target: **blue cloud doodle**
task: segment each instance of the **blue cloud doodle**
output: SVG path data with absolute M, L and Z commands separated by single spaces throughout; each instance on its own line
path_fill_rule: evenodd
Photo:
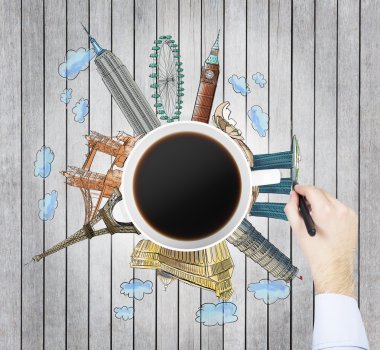
M 58 71 L 61 77 L 66 78 L 72 80 L 76 78 L 80 72 L 87 69 L 92 58 L 95 57 L 95 53 L 93 49 L 86 49 L 82 47 L 76 50 L 68 50 L 65 57 L 65 61 L 59 65 Z
M 258 72 L 252 75 L 252 77 L 253 81 L 262 88 L 264 88 L 267 82 L 266 78 L 265 80 L 263 74 L 259 72 Z
M 232 85 L 233 89 L 236 93 L 240 93 L 241 95 L 245 96 L 250 93 L 250 89 L 248 83 L 247 85 L 245 77 L 239 77 L 235 74 L 230 77 L 229 76 L 228 82 Z
M 130 298 L 135 298 L 133 299 L 141 300 L 143 299 L 145 294 L 151 294 L 153 291 L 153 284 L 152 282 L 148 280 L 144 282 L 142 280 L 138 279 L 134 278 L 136 279 L 132 279 L 128 282 L 123 282 L 120 286 L 121 290 L 120 293 L 126 295 Z
M 223 325 L 227 323 L 231 323 L 235 322 L 239 319 L 236 314 L 237 308 L 235 304 L 230 302 L 223 302 L 215 304 L 213 303 L 208 303 L 202 304 L 200 308 L 196 314 L 196 322 L 201 323 L 205 326 Z
M 121 307 L 115 307 L 114 309 L 115 317 L 122 320 L 127 321 L 133 318 L 134 316 L 134 308 L 132 307 L 123 306 Z
M 58 203 L 57 199 L 58 195 L 57 191 L 54 190 L 50 193 L 45 194 L 44 198 L 39 200 L 38 204 L 39 208 L 39 218 L 44 221 L 51 220 L 54 218 L 55 211 L 56 207 L 57 209 Z
M 269 115 L 264 112 L 263 111 L 261 107 L 257 105 L 254 105 L 247 113 L 248 117 L 251 121 L 253 129 L 256 130 L 261 137 L 265 137 L 269 126 Z
M 34 176 L 37 177 L 39 176 L 43 178 L 47 178 L 50 175 L 51 171 L 51 165 L 53 161 L 55 156 L 54 153 L 50 147 L 43 146 L 37 151 L 36 155 L 36 159 L 34 162 Z
M 68 89 L 64 89 L 62 93 L 60 95 L 60 101 L 66 104 L 67 105 L 70 101 L 72 97 L 72 89 L 70 88 Z
M 249 284 L 247 288 L 249 292 L 253 293 L 256 299 L 261 300 L 266 304 L 272 304 L 280 299 L 285 299 L 289 296 L 290 292 L 290 286 L 283 280 L 271 280 L 263 279 L 258 282 Z
M 75 121 L 79 123 L 83 123 L 85 121 L 85 117 L 87 116 L 89 111 L 88 100 L 83 98 L 81 98 L 75 105 L 72 110 L 73 113 L 75 114 L 74 119 Z

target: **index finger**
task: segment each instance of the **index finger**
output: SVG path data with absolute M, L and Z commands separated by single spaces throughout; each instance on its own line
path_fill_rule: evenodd
M 315 208 L 325 206 L 330 203 L 329 199 L 326 196 L 323 191 L 318 188 L 314 186 L 306 185 L 297 185 L 293 188 L 297 193 L 305 197 L 309 203 L 312 209 Z

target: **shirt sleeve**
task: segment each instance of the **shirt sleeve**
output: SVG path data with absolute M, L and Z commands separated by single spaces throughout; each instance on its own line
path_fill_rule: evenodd
M 369 346 L 364 326 L 356 300 L 354 298 L 337 294 L 329 294 L 320 294 L 315 296 L 315 317 L 313 337 L 313 350 L 332 349 L 337 349 L 341 350 L 345 349 L 350 350 L 364 349 L 368 350 Z

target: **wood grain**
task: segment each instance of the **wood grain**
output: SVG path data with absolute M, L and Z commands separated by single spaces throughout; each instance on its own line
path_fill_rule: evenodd
M 359 88 L 360 84 L 359 69 L 359 59 L 360 55 L 359 50 L 359 11 L 360 7 L 358 1 L 344 1 L 339 3 L 338 12 L 338 87 L 337 92 L 338 96 L 337 107 L 337 198 L 348 205 L 358 213 L 359 209 L 359 196 L 360 192 L 359 181 L 359 160 L 360 154 L 359 149 L 360 145 L 359 130 L 360 117 L 359 114 Z M 358 292 L 360 286 L 358 266 L 360 257 L 358 252 L 355 264 L 355 278 Z
M 380 172 L 379 154 L 380 150 L 379 132 L 380 128 L 380 121 L 378 117 L 380 109 L 380 101 L 377 97 L 380 92 L 379 80 L 380 76 L 379 62 L 380 58 L 380 24 L 378 20 L 380 13 L 380 1 L 361 1 L 361 16 L 360 89 L 360 218 L 360 306 L 371 348 L 376 348 L 380 341 L 380 311 L 378 299 L 380 292 L 380 276 L 378 272 L 379 260 L 379 214 L 375 204 L 380 194 L 379 178 Z
M 185 63 L 184 74 L 184 82 L 185 94 L 183 97 L 183 107 L 181 117 L 181 121 L 190 120 L 193 112 L 195 98 L 198 88 L 200 72 L 202 30 L 201 23 L 202 19 L 201 4 L 201 0 L 192 0 L 188 1 L 179 1 L 179 12 L 179 45 L 181 52 L 181 61 Z M 201 343 L 200 336 L 201 328 L 201 324 L 195 322 L 196 313 L 200 306 L 200 289 L 181 282 L 179 284 L 178 309 L 178 349 L 200 349 Z
M 89 344 L 90 349 L 104 349 L 110 346 L 110 329 L 111 282 L 111 235 L 104 235 L 90 242 L 89 287 Z M 90 130 L 94 130 L 106 135 L 110 136 L 112 132 L 111 127 L 111 96 L 108 90 L 104 84 L 100 75 L 96 70 L 96 66 L 93 61 L 90 67 Z M 91 0 L 89 17 L 90 23 L 89 28 L 91 35 L 95 37 L 99 44 L 105 49 L 111 49 L 111 0 L 105 0 L 98 1 Z M 91 168 L 94 171 L 105 174 L 109 168 L 112 161 L 111 156 L 98 152 Z M 102 19 L 100 21 L 96 20 L 98 18 Z M 85 33 L 82 29 L 83 36 Z
M 150 87 L 151 81 L 149 74 L 151 60 L 149 56 L 156 33 L 156 0 L 150 0 L 145 2 L 135 1 L 135 80 L 150 103 L 154 105 L 151 98 L 152 90 Z M 156 272 L 153 270 L 135 269 L 135 278 L 139 278 L 143 281 L 149 280 L 153 282 L 153 289 L 154 293 L 146 296 L 142 301 L 135 300 L 134 333 L 134 345 L 135 349 L 154 349 L 157 345 L 157 337 L 156 324 L 158 315 L 157 312 L 157 285 Z M 135 246 L 141 238 L 135 235 L 134 240 Z
M 231 85 L 228 80 L 231 76 L 236 75 L 246 77 L 246 21 L 245 17 L 246 11 L 246 1 L 225 1 L 225 17 L 224 40 L 224 78 L 225 100 L 230 102 L 231 116 L 237 123 L 238 128 L 242 131 L 242 136 L 246 138 L 246 96 L 234 92 Z M 234 269 L 232 277 L 232 284 L 234 289 L 234 293 L 229 301 L 235 304 L 237 308 L 236 313 L 239 319 L 234 323 L 224 323 L 224 349 L 232 349 L 236 350 L 245 348 L 245 330 L 246 310 L 245 305 L 246 291 L 246 257 L 235 247 L 229 244 L 229 248 L 234 265 Z
M 157 281 L 156 289 L 157 297 L 157 322 L 156 326 L 157 334 L 157 349 L 172 349 L 177 348 L 179 340 L 178 335 L 178 315 L 179 281 L 177 280 L 172 282 L 166 290 L 161 282 L 162 281 Z M 157 38 L 161 35 L 172 35 L 173 39 L 178 43 L 178 20 L 179 4 L 177 0 L 157 0 Z M 152 43 L 154 39 L 154 31 L 153 33 L 149 37 Z M 146 52 L 147 57 L 149 52 Z
M 126 306 L 130 307 L 134 305 L 134 300 L 120 293 L 120 285 L 124 282 L 128 282 L 134 277 L 134 271 L 129 265 L 134 246 L 134 235 L 126 234 L 117 234 L 112 236 L 112 249 L 111 253 L 112 263 L 111 311 L 112 341 L 111 348 L 118 349 L 132 349 L 134 344 L 133 329 L 134 318 L 125 321 L 115 318 L 113 310 L 116 307 Z M 134 0 L 112 0 L 112 26 L 111 49 L 121 60 L 126 66 L 130 73 L 134 73 Z M 126 120 L 123 114 L 114 100 L 112 100 L 111 118 L 112 118 L 111 133 L 114 137 L 120 130 L 133 135 L 132 129 Z
M 206 1 L 202 1 L 202 27 L 201 52 L 201 59 L 198 63 L 198 73 L 197 84 L 199 83 L 199 79 L 201 68 L 208 56 L 215 39 L 218 30 L 221 31 L 220 43 L 219 64 L 220 73 L 214 99 L 213 110 L 214 111 L 217 105 L 224 101 L 224 41 L 224 23 L 223 0 L 208 0 Z M 214 326 L 212 327 L 201 325 L 200 333 L 201 335 L 201 349 L 219 349 L 223 348 L 223 326 Z M 202 289 L 200 292 L 201 296 L 201 305 L 207 303 L 212 303 L 216 304 L 221 301 L 216 296 L 214 292 Z M 193 99 L 194 97 L 194 104 L 196 95 L 194 94 Z
M 315 184 L 323 188 L 335 196 L 336 194 L 336 129 L 337 107 L 336 103 L 337 95 L 337 21 L 337 6 L 336 2 L 328 1 L 320 1 L 316 3 L 315 15 L 317 20 L 315 29 L 316 33 L 315 72 L 315 146 L 318 151 L 315 154 Z
M 40 220 L 38 210 L 38 201 L 44 197 L 44 180 L 40 177 L 35 177 L 33 163 L 36 158 L 37 151 L 42 147 L 44 140 L 44 61 L 43 1 L 38 1 L 22 3 L 22 36 L 23 40 L 22 49 L 22 150 L 22 258 L 23 264 L 30 262 L 31 258 L 35 253 L 43 250 L 45 231 L 45 224 Z M 22 285 L 20 290 L 24 307 L 22 311 L 22 346 L 29 348 L 42 348 L 44 341 L 44 301 L 43 297 L 44 289 L 44 263 L 40 264 L 30 264 L 22 267 Z
M 152 105 L 149 70 L 151 48 L 156 35 L 171 34 L 180 46 L 184 68 L 185 91 L 182 120 L 190 120 L 199 80 L 200 67 L 207 57 L 219 28 L 221 32 L 220 75 L 213 108 L 225 99 L 231 102 L 232 115 L 255 154 L 289 150 L 292 132 L 298 136 L 302 155 L 300 182 L 323 186 L 360 214 L 359 250 L 355 270 L 359 302 L 372 348 L 380 341 L 380 313 L 377 300 L 380 291 L 378 227 L 380 223 L 376 203 L 379 196 L 379 122 L 380 38 L 380 1 L 355 0 L 326 1 L 231 0 L 100 0 L 4 1 L 0 9 L 1 71 L 0 103 L 2 180 L 0 187 L 3 198 L 0 209 L 1 265 L 1 292 L 0 348 L 9 349 L 112 349 L 126 348 L 145 349 L 267 349 L 304 349 L 310 347 L 313 321 L 313 287 L 310 272 L 296 241 L 290 237 L 289 223 L 259 218 L 249 218 L 254 226 L 287 255 L 291 255 L 305 281 L 293 281 L 291 298 L 267 306 L 246 290 L 248 284 L 267 277 L 267 273 L 229 245 L 235 265 L 233 284 L 235 293 L 231 299 L 237 306 L 238 322 L 208 328 L 195 321 L 195 314 L 202 303 L 219 303 L 214 293 L 173 281 L 165 293 L 155 271 L 129 268 L 130 254 L 141 237 L 128 235 L 102 236 L 90 242 L 82 242 L 35 264 L 27 264 L 32 256 L 76 231 L 83 225 L 84 213 L 83 200 L 78 189 L 67 185 L 59 172 L 69 165 L 81 166 L 88 149 L 84 137 L 91 129 L 113 136 L 120 130 L 131 132 L 130 127 L 96 71 L 94 62 L 73 81 L 59 77 L 57 70 L 68 49 L 89 48 L 89 41 L 80 24 L 85 24 L 103 47 L 112 50 L 126 65 Z M 120 284 L 134 277 L 153 282 L 154 292 L 139 302 L 120 294 Z M 50 176 L 45 179 L 33 176 L 36 153 L 44 144 L 53 149 L 55 156 Z M 247 118 L 247 109 L 258 104 L 270 115 L 270 134 L 264 138 L 258 135 Z M 53 190 L 58 192 L 58 206 L 53 220 L 44 222 L 38 218 L 38 201 Z M 232 74 L 246 77 L 252 92 L 246 97 L 234 93 L 227 80 Z M 81 97 L 89 99 L 90 113 L 82 123 L 75 122 L 72 108 Z M 135 317 L 124 322 L 114 317 L 113 307 L 135 306 Z M 65 87 L 73 89 L 73 98 L 67 108 L 58 98 Z M 103 172 L 111 162 L 110 156 L 98 156 L 94 170 Z M 260 71 L 269 82 L 262 89 L 252 81 L 251 75 Z M 260 195 L 259 201 L 287 202 L 287 196 Z
M 84 241 L 67 249 L 67 285 L 66 289 L 67 311 L 67 332 L 66 336 L 68 349 L 88 348 L 89 342 L 89 250 L 90 242 Z M 73 90 L 71 105 L 67 112 L 67 165 L 82 166 L 88 149 L 84 135 L 89 134 L 89 115 L 83 123 L 76 123 L 72 109 L 81 98 L 89 99 L 89 68 L 81 73 L 76 79 L 67 81 L 67 87 Z M 81 47 L 89 49 L 89 40 L 82 28 L 80 22 L 89 27 L 89 4 L 87 0 L 83 1 L 67 0 L 67 42 L 66 50 L 72 49 L 76 50 Z M 79 189 L 67 185 L 67 235 L 70 235 L 83 226 L 84 219 L 84 203 Z M 60 62 L 63 62 L 63 55 Z M 62 49 L 63 54 L 66 49 Z
M 299 141 L 301 156 L 299 182 L 303 184 L 313 184 L 314 180 L 314 87 L 315 80 L 314 73 L 314 1 L 293 1 L 293 20 L 292 83 L 292 128 Z M 299 268 L 299 274 L 305 277 L 303 281 L 296 279 L 292 281 L 292 295 L 291 323 L 292 339 L 291 348 L 298 349 L 309 348 L 312 341 L 313 315 L 313 284 L 309 267 L 295 237 L 292 240 L 292 252 L 293 264 Z
M 54 3 L 45 1 L 45 67 L 44 72 L 45 80 L 45 145 L 51 148 L 55 155 L 51 173 L 45 181 L 45 192 L 57 191 L 59 203 L 54 216 L 54 220 L 45 224 L 45 249 L 66 238 L 66 186 L 62 176 L 58 171 L 66 168 L 66 152 L 62 152 L 66 147 L 66 105 L 60 101 L 59 95 L 66 87 L 66 80 L 57 73 L 57 63 L 62 60 L 61 48 L 66 46 L 66 16 L 62 16 L 66 11 L 66 2 L 61 0 Z M 44 289 L 45 319 L 44 346 L 48 349 L 65 349 L 66 345 L 66 267 L 66 256 L 65 251 L 61 251 L 45 260 L 45 282 Z
M 22 93 L 21 80 L 22 74 L 21 51 L 21 8 L 19 3 L 13 2 L 0 7 L 0 16 L 2 20 L 0 24 L 0 39 L 7 50 L 0 50 L 0 58 L 1 66 L 7 69 L 1 69 L 1 77 L 5 83 L 0 85 L 0 118 L 1 122 L 0 135 L 0 145 L 3 150 L 8 149 L 0 154 L 2 180 L 0 186 L 2 197 L 0 204 L 0 238 L 2 243 L 0 247 L 0 278 L 2 285 L 0 292 L 0 306 L 2 315 L 0 319 L 0 348 L 7 349 L 17 349 L 21 347 L 22 317 L 21 293 L 23 264 L 22 255 L 22 133 Z
M 269 1 L 261 0 L 247 2 L 247 80 L 251 88 L 251 92 L 247 97 L 247 113 L 253 106 L 257 105 L 261 107 L 265 113 L 269 113 L 268 108 L 269 81 L 268 77 L 269 69 L 269 38 L 268 34 L 269 24 L 268 22 L 269 18 L 268 12 L 269 8 Z M 245 333 L 247 349 L 266 349 L 268 339 L 267 328 L 268 324 L 267 311 L 267 305 L 262 301 L 255 298 L 253 294 L 247 291 L 248 285 L 267 278 L 267 272 L 249 258 L 246 258 L 247 274 L 246 287 L 246 331 Z M 268 135 L 262 137 L 253 129 L 251 121 L 247 118 L 246 137 L 246 142 L 254 154 L 263 154 L 268 153 Z M 247 217 L 253 225 L 264 237 L 268 237 L 268 219 L 259 217 Z M 268 82 L 263 88 L 253 82 L 252 75 L 258 72 L 262 73 Z M 268 194 L 259 194 L 257 201 L 264 202 L 268 201 Z
M 284 151 L 291 148 L 291 9 L 291 1 L 270 1 L 269 56 L 269 113 L 271 120 L 269 135 L 269 153 Z M 269 347 L 277 347 L 283 349 L 287 349 L 291 348 L 290 339 L 291 326 L 290 321 L 290 302 L 289 298 L 277 303 L 269 305 Z M 287 222 L 278 220 L 269 220 L 269 240 L 285 254 L 289 256 L 291 252 L 290 245 L 289 226 Z M 283 195 L 269 195 L 270 202 L 274 201 L 283 202 L 287 202 L 287 196 Z M 286 172 L 282 172 L 283 177 L 290 176 Z

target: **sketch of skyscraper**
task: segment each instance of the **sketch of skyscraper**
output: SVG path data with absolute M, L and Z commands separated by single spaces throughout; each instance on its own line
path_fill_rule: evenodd
M 84 29 L 88 34 L 92 45 L 96 54 L 95 62 L 97 69 L 109 91 L 123 113 L 136 135 L 145 134 L 161 125 L 159 120 L 130 73 L 126 67 L 120 59 L 110 51 L 102 48 L 82 24 Z

